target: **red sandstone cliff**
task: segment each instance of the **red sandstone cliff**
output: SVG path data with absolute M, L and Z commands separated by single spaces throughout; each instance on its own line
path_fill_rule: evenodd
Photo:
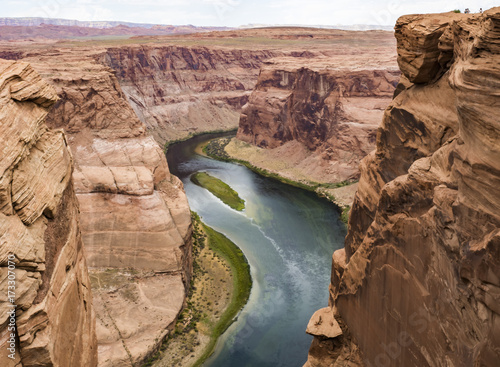
M 167 141 L 186 137 L 190 134 L 216 130 L 237 128 L 241 110 L 255 86 L 263 62 L 273 57 L 287 56 L 298 60 L 323 56 L 364 54 L 369 56 L 382 55 L 393 48 L 393 40 L 388 32 L 354 32 L 308 28 L 283 28 L 256 29 L 220 32 L 198 33 L 174 40 L 158 37 L 155 44 L 135 45 L 109 48 L 97 57 L 99 61 L 115 70 L 122 89 L 134 110 L 156 140 L 162 144 Z M 387 58 L 391 67 L 395 65 L 395 59 Z
M 96 62 L 92 58 L 82 59 L 81 54 L 65 56 L 63 66 L 53 65 L 50 57 L 41 60 L 34 66 L 49 76 L 61 98 L 48 116 L 48 124 L 65 129 L 75 158 L 75 187 L 81 210 L 83 240 L 87 248 L 96 311 L 100 366 L 135 365 L 149 356 L 168 334 L 182 307 L 191 274 L 191 221 L 189 208 L 181 180 L 170 174 L 164 152 L 152 138 L 146 134 L 146 129 L 128 103 L 112 70 Z
M 240 110 L 246 102 L 249 94 L 255 84 L 260 66 L 264 60 L 282 53 L 277 51 L 208 48 L 204 47 L 158 46 L 146 45 L 106 49 L 106 53 L 99 56 L 100 61 L 114 69 L 121 86 L 134 110 L 156 139 L 161 143 L 205 131 L 236 128 Z
M 182 307 L 191 274 L 191 224 L 188 203 L 180 180 L 170 174 L 164 153 L 154 139 L 146 134 L 146 129 L 128 103 L 112 70 L 96 61 L 91 52 L 78 51 L 57 53 L 57 63 L 54 54 L 44 52 L 26 58 L 55 88 L 60 99 L 51 110 L 47 118 L 48 126 L 64 129 L 74 158 L 74 170 L 73 177 L 76 194 L 80 205 L 82 236 L 86 249 L 97 321 L 98 357 L 100 366 L 133 365 L 141 362 L 157 349 L 172 327 Z
M 361 162 L 361 177 L 350 219 L 345 248 L 334 253 L 330 291 L 330 308 L 323 310 L 326 330 L 308 329 L 315 336 L 306 366 L 366 365 L 371 366 L 497 366 L 500 358 L 500 127 L 498 123 L 500 72 L 500 8 L 494 8 L 480 15 L 445 14 L 404 16 L 399 19 L 395 27 L 398 44 L 398 63 L 406 79 L 398 88 L 398 94 L 386 111 L 377 135 L 377 149 Z M 319 313 L 312 317 L 311 326 L 318 324 Z M 335 337 L 330 330 L 340 330 L 342 334 Z
M 124 41 L 124 45 L 114 42 L 108 46 L 103 42 L 96 45 L 91 42 L 58 42 L 54 41 L 13 43 L 0 41 L 0 57 L 8 59 L 39 58 L 63 63 L 67 54 L 80 55 L 84 68 L 89 57 L 114 70 L 121 89 L 137 115 L 148 131 L 160 144 L 197 133 L 216 130 L 237 128 L 241 109 L 254 87 L 263 62 L 273 57 L 288 56 L 295 59 L 342 55 L 348 60 L 350 56 L 364 54 L 378 57 L 390 53 L 389 64 L 394 65 L 392 52 L 394 40 L 389 32 L 376 31 L 358 32 L 326 29 L 278 27 L 278 28 L 241 30 L 224 32 L 211 32 L 173 37 L 136 37 L 137 44 L 129 44 L 135 40 Z
M 95 318 L 90 283 L 80 229 L 79 210 L 72 179 L 73 160 L 63 131 L 48 129 L 45 122 L 49 107 L 56 102 L 57 96 L 53 88 L 43 80 L 27 63 L 0 60 L 0 331 L 0 366 L 97 366 L 97 345 L 95 329 Z M 8 313 L 14 304 L 18 306 L 15 310 L 16 330 Z M 8 350 L 12 342 L 11 333 L 16 334 L 14 338 L 15 352 Z M 12 304 L 8 301 L 9 290 L 15 299 Z M 15 360 L 10 359 L 9 354 L 15 356 Z
M 371 59 L 369 55 L 343 55 L 310 59 L 277 58 L 265 63 L 261 70 L 257 84 L 241 114 L 237 139 L 270 150 L 283 151 L 282 155 L 292 154 L 300 149 L 306 152 L 300 162 L 296 162 L 294 169 L 303 171 L 311 180 L 337 182 L 357 178 L 359 174 L 357 167 L 361 159 L 374 148 L 376 128 L 386 106 L 390 101 L 399 78 L 394 59 L 390 55 Z

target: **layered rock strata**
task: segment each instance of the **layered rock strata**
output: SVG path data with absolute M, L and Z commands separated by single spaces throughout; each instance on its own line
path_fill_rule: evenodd
M 260 68 L 263 62 L 273 57 L 288 56 L 297 59 L 324 56 L 339 56 L 348 62 L 353 55 L 364 54 L 379 58 L 390 53 L 390 62 L 394 62 L 391 51 L 394 47 L 394 40 L 389 32 L 380 31 L 354 32 L 331 29 L 273 27 L 269 28 L 200 33 L 178 36 L 144 36 L 119 42 L 71 41 L 34 41 L 0 42 L 0 57 L 9 59 L 32 58 L 50 58 L 63 62 L 68 57 L 78 54 L 82 61 L 91 58 L 114 69 L 122 90 L 139 118 L 145 125 L 152 136 L 162 145 L 167 141 L 188 137 L 193 134 L 209 131 L 237 128 L 241 109 L 256 84 Z
M 95 329 L 95 315 L 79 221 L 78 204 L 73 186 L 72 173 L 73 160 L 64 133 L 60 130 L 50 130 L 45 123 L 48 110 L 58 99 L 55 91 L 27 63 L 0 60 L 0 326 L 0 366 L 97 366 L 97 343 Z M 15 351 L 7 349 L 15 344 Z
M 170 175 L 161 151 L 149 134 L 160 143 L 203 131 L 225 129 L 237 126 L 241 107 L 255 85 L 262 62 L 272 57 L 287 55 L 296 58 L 335 54 L 352 55 L 372 48 L 375 41 L 378 54 L 384 54 L 387 45 L 393 42 L 387 32 L 349 32 L 334 30 L 280 28 L 213 34 L 202 34 L 176 38 L 137 38 L 137 44 L 120 46 L 115 42 L 107 48 L 104 43 L 68 42 L 42 42 L 1 43 L 0 56 L 12 59 L 25 59 L 35 64 L 35 68 L 54 84 L 61 99 L 49 115 L 50 126 L 65 129 L 75 162 L 74 179 L 82 214 L 83 238 L 88 247 L 87 252 L 98 320 L 99 360 L 101 365 L 127 365 L 139 363 L 158 346 L 181 308 L 190 274 L 190 224 L 188 207 L 180 182 Z
M 352 356 L 351 365 L 384 366 L 496 366 L 500 358 L 500 260 L 499 252 L 500 214 L 500 127 L 498 123 L 500 72 L 500 8 L 494 8 L 480 15 L 441 14 L 403 16 L 396 23 L 399 65 L 406 79 L 398 89 L 398 94 L 386 111 L 378 133 L 376 150 L 362 161 L 359 187 L 351 214 L 345 248 L 334 253 L 330 291 L 331 313 L 340 324 L 344 323 L 343 336 L 350 335 L 350 342 L 355 341 L 360 353 L 344 353 L 351 344 L 320 335 L 313 341 L 307 366 L 345 365 L 345 359 L 330 358 L 335 355 Z
M 201 47 L 157 46 L 146 45 L 107 49 L 106 53 L 100 56 L 100 61 L 114 69 L 121 86 L 135 112 L 146 125 L 157 141 L 162 143 L 205 131 L 225 130 L 237 127 L 241 107 L 247 102 L 249 94 L 255 84 L 260 67 L 263 61 L 273 56 L 283 54 L 278 51 L 227 49 Z
M 99 360 L 99 366 L 136 365 L 153 353 L 168 333 L 182 307 L 191 274 L 191 225 L 189 208 L 181 181 L 170 174 L 164 153 L 154 139 L 147 135 L 145 126 L 138 118 L 128 103 L 112 70 L 96 61 L 93 57 L 82 58 L 80 53 L 64 54 L 64 63 L 54 64 L 52 55 L 38 56 L 34 66 L 53 83 L 60 98 L 47 118 L 48 125 L 65 129 L 75 162 L 74 179 L 76 192 L 80 205 L 83 241 L 86 246 L 96 313 Z
M 286 56 L 296 60 L 326 56 L 368 54 L 381 58 L 387 50 L 393 50 L 390 33 L 381 31 L 359 32 L 294 27 L 290 28 L 280 27 L 220 32 L 211 32 L 188 35 L 175 40 L 158 37 L 156 42 L 161 44 L 109 48 L 99 57 L 100 61 L 117 71 L 117 77 L 125 94 L 139 117 L 145 124 L 150 132 L 160 144 L 201 132 L 237 128 L 241 110 L 255 86 L 263 62 L 271 58 Z M 395 60 L 391 55 L 390 59 L 393 65 Z
M 395 55 L 371 59 L 369 55 L 349 55 L 349 64 L 345 56 L 308 59 L 276 58 L 265 63 L 261 70 L 257 84 L 241 114 L 237 139 L 264 149 L 258 152 L 263 157 L 261 163 L 257 157 L 251 163 L 266 168 L 266 157 L 278 157 L 277 161 L 283 161 L 281 167 L 274 167 L 280 174 L 296 180 L 323 182 L 339 182 L 347 180 L 356 180 L 359 176 L 358 166 L 361 159 L 375 147 L 375 132 L 385 108 L 390 101 L 399 78 L 395 63 Z M 236 155 L 238 150 L 228 146 L 231 152 Z

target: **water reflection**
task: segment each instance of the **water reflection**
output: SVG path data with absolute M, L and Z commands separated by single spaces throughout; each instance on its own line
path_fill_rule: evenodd
M 268 367 L 290 367 L 301 366 L 305 363 L 311 339 L 305 332 L 306 325 L 314 311 L 327 305 L 332 253 L 343 245 L 345 229 L 334 206 L 310 193 L 260 176 L 240 165 L 212 160 L 194 154 L 194 149 L 198 143 L 210 137 L 202 136 L 170 147 L 167 155 L 171 171 L 183 180 L 191 209 L 201 216 L 203 221 L 228 237 L 240 247 L 249 261 L 254 282 L 249 301 L 233 324 L 220 339 L 213 356 L 206 362 L 204 366 L 229 367 Z M 246 209 L 242 212 L 233 211 L 206 190 L 191 183 L 188 176 L 200 170 L 206 171 L 230 185 L 246 202 Z

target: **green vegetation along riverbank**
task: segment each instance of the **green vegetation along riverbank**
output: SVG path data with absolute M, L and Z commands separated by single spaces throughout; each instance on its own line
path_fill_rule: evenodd
M 232 189 L 229 185 L 205 172 L 197 172 L 191 176 L 191 180 L 193 183 L 206 189 L 221 200 L 227 205 L 236 210 L 241 211 L 245 208 L 245 201 L 239 197 L 238 193 Z
M 229 264 L 233 278 L 233 292 L 230 304 L 212 330 L 211 340 L 205 352 L 195 366 L 198 366 L 211 355 L 215 347 L 216 342 L 219 337 L 234 321 L 238 313 L 248 301 L 252 284 L 249 265 L 242 251 L 232 242 L 222 234 L 203 224 L 202 223 L 203 230 L 207 235 L 211 250 L 218 256 L 225 260 Z
M 164 148 L 164 152 L 167 152 L 168 148 L 172 145 L 189 140 L 197 136 L 203 135 L 218 134 L 224 133 L 225 134 L 230 134 L 235 135 L 237 131 L 237 128 L 233 128 L 229 129 L 219 129 L 200 132 L 189 132 L 187 136 L 181 138 L 175 139 L 170 140 L 166 142 L 165 143 L 163 147 Z
M 254 165 L 247 161 L 231 157 L 224 148 L 231 142 L 232 137 L 223 137 L 210 140 L 202 147 L 202 152 L 209 157 L 214 159 L 241 164 L 258 174 L 269 178 L 274 179 L 286 184 L 310 191 L 315 192 L 319 196 L 325 198 L 335 204 L 340 209 L 340 219 L 347 225 L 349 213 L 351 206 L 343 203 L 338 200 L 333 193 L 338 189 L 349 186 L 358 181 L 345 181 L 333 183 L 322 183 L 311 181 L 297 181 L 284 177 L 277 173 Z
M 160 351 L 143 366 L 166 367 L 185 367 L 200 366 L 213 352 L 217 341 L 220 336 L 232 323 L 240 310 L 247 302 L 250 294 L 252 283 L 249 266 L 244 255 L 238 247 L 225 236 L 202 223 L 199 216 L 192 212 L 193 232 L 193 274 L 185 308 L 178 318 L 175 328 L 162 346 Z

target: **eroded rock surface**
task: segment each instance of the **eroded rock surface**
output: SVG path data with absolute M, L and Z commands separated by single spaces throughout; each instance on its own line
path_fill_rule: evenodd
M 45 122 L 49 107 L 57 101 L 56 91 L 36 73 L 28 63 L 0 60 L 0 294 L 0 366 L 97 366 L 97 345 L 92 297 L 80 229 L 78 204 L 73 187 L 72 172 L 73 159 L 63 132 L 59 130 L 49 130 Z M 8 289 L 15 294 L 17 332 L 9 330 L 9 312 L 13 304 L 8 301 Z M 11 331 L 16 334 L 15 361 L 10 358 L 8 348 Z
M 352 32 L 337 30 L 279 27 L 281 28 L 256 29 L 200 33 L 187 36 L 174 40 L 158 36 L 157 41 L 165 44 L 109 48 L 98 57 L 100 61 L 117 71 L 117 77 L 124 92 L 138 116 L 145 124 L 152 135 L 162 144 L 166 141 L 184 138 L 192 134 L 208 131 L 237 128 L 242 106 L 248 102 L 248 97 L 255 87 L 262 63 L 271 58 L 286 56 L 297 60 L 322 56 L 349 55 L 366 52 L 383 54 L 387 49 L 392 53 L 392 39 L 389 32 Z
M 77 197 L 80 204 L 82 236 L 86 248 L 97 319 L 99 366 L 138 365 L 156 350 L 169 332 L 183 304 L 191 273 L 191 222 L 188 204 L 181 181 L 170 174 L 164 153 L 155 140 L 146 134 L 146 129 L 128 103 L 112 70 L 96 61 L 92 53 L 82 57 L 82 50 L 58 55 L 64 62 L 54 63 L 54 55 L 37 55 L 33 66 L 49 79 L 55 87 L 60 99 L 50 113 L 46 121 L 51 126 L 65 129 L 74 158 L 75 168 L 73 175 Z
M 453 14 L 405 16 L 397 20 L 396 31 L 400 67 L 406 78 L 397 96 L 387 109 L 377 136 L 377 149 L 362 161 L 359 187 L 350 217 L 345 249 L 334 253 L 330 291 L 330 304 L 337 320 L 346 324 L 361 353 L 362 361 L 356 365 L 379 366 L 496 366 L 500 358 L 500 261 L 499 251 L 500 211 L 500 128 L 497 117 L 499 113 L 500 48 L 497 41 L 500 36 L 500 8 L 494 8 L 480 15 L 457 15 Z M 346 343 L 335 344 L 332 338 L 330 348 L 316 348 L 322 337 L 317 337 L 311 348 L 308 366 L 345 365 L 328 357 L 346 347 Z
M 241 111 L 256 83 L 262 63 L 270 58 L 286 56 L 297 59 L 344 55 L 346 62 L 350 62 L 350 56 L 359 54 L 382 55 L 391 54 L 391 63 L 395 41 L 390 32 L 380 31 L 354 32 L 341 30 L 292 27 L 269 28 L 200 33 L 178 36 L 144 36 L 124 41 L 123 46 L 118 42 L 88 42 L 60 41 L 0 42 L 0 57 L 10 59 L 32 58 L 65 61 L 69 55 L 79 56 L 83 69 L 88 67 L 90 58 L 116 71 L 116 79 L 120 85 L 120 90 L 150 134 L 162 145 L 167 141 L 188 137 L 193 134 L 209 131 L 237 128 Z M 112 96 L 100 95 L 101 99 L 92 99 L 95 107 L 99 107 Z M 103 114 L 97 114 L 95 124 L 103 124 Z M 86 71 L 98 72 L 103 71 L 91 66 Z M 92 118 L 93 113 L 86 109 L 85 114 Z
M 101 57 L 101 61 L 116 70 L 122 88 L 136 113 L 160 143 L 185 137 L 191 134 L 206 131 L 236 128 L 238 121 L 240 109 L 248 101 L 248 95 L 254 86 L 261 65 L 264 60 L 282 53 L 277 51 L 206 48 L 208 47 L 152 46 L 147 45 L 117 48 L 111 48 Z
M 318 182 L 338 182 L 357 179 L 359 175 L 358 167 L 360 160 L 375 147 L 375 132 L 385 108 L 391 99 L 399 79 L 399 72 L 395 66 L 395 54 L 379 55 L 373 51 L 362 55 L 344 55 L 306 59 L 278 58 L 267 61 L 261 70 L 257 84 L 241 114 L 237 139 L 266 149 L 265 155 L 278 155 L 289 161 L 289 168 L 279 169 L 280 173 L 293 179 L 306 179 Z

